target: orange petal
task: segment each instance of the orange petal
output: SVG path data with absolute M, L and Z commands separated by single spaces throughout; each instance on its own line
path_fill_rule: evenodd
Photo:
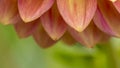
M 120 0 L 110 0 L 114 3 L 113 4 L 120 13 Z
M 20 15 L 23 20 L 23 21 L 28 22 L 32 21 L 38 18 L 50 8 L 54 2 L 54 0 L 18 0 L 18 7 L 20 14 Z
M 44 30 L 41 25 L 40 25 L 38 29 L 33 33 L 33 37 L 38 45 L 39 45 L 43 48 L 47 48 L 53 45 L 54 43 L 55 45 L 55 41 L 50 38 Z
M 112 2 L 111 2 L 107 0 L 98 0 L 98 9 L 95 15 L 94 20 L 95 24 L 103 31 L 113 36 L 115 36 L 120 37 L 120 14 L 116 9 Z
M 41 22 L 38 20 L 28 23 L 24 23 L 19 16 L 18 20 L 17 20 L 13 22 L 17 22 L 14 24 L 14 27 L 17 33 L 20 38 L 24 38 L 30 36 L 38 26 L 38 24 Z
M 74 38 L 83 45 L 84 45 L 91 48 L 92 47 L 96 45 L 97 43 L 102 42 L 100 41 L 104 38 L 105 40 L 107 36 L 108 37 L 107 35 L 102 32 L 97 28 L 96 27 L 93 23 L 92 21 L 91 24 L 82 32 L 78 32 L 73 29 L 70 28 L 69 31 Z
M 0 22 L 4 24 L 9 24 L 14 23 L 12 21 L 16 16 L 18 14 L 17 7 L 17 0 L 0 0 Z
M 66 29 L 66 25 L 64 21 L 58 12 L 56 5 L 54 5 L 50 10 L 40 17 L 41 19 L 42 24 L 44 28 L 48 34 L 53 40 L 58 40 L 62 35 L 63 37 L 64 32 L 65 34 Z
M 97 6 L 96 1 L 98 0 L 57 0 L 57 4 L 60 12 L 62 16 L 68 25 L 69 25 L 74 29 L 80 32 L 84 30 L 88 25 L 93 17 Z

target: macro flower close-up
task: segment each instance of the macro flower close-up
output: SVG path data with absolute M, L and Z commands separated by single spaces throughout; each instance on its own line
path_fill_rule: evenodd
M 114 36 L 116 37 L 120 37 L 119 23 L 120 21 L 120 1 L 118 0 L 9 0 L 3 0 L 1 1 L 0 2 L 0 21 L 1 23 L 6 25 L 11 24 L 14 26 L 17 33 L 20 38 L 24 38 L 29 36 L 33 36 L 37 43 L 42 47 L 48 47 L 54 44 L 58 41 L 62 39 L 62 38 L 66 32 L 70 33 L 76 42 L 78 42 L 88 47 L 92 47 L 98 43 L 102 41 L 102 39 L 104 39 L 108 40 L 108 37 Z
M 59 44 L 59 42 L 62 42 L 61 46 L 62 45 L 66 45 L 74 47 L 75 44 L 76 48 L 80 48 L 83 49 L 81 47 L 77 46 L 78 44 L 85 48 L 89 48 L 87 50 L 91 49 L 100 51 L 99 50 L 99 48 L 102 49 L 102 47 L 104 52 L 109 55 L 106 56 L 110 56 L 112 57 L 108 57 L 112 60 L 109 62 L 116 62 L 113 53 L 112 46 L 107 46 L 109 45 L 113 45 L 114 47 L 114 43 L 116 44 L 116 42 L 113 42 L 114 40 L 114 38 L 120 38 L 120 0 L 0 0 L 0 26 L 2 29 L 1 25 L 3 25 L 6 29 L 8 26 L 12 26 L 13 30 L 19 39 L 20 40 L 27 39 L 31 37 L 34 42 L 42 48 L 51 48 Z M 96 54 L 94 52 L 94 57 L 92 56 L 87 57 L 87 60 L 95 58 Z M 12 32 L 8 30 L 7 34 L 3 34 L 7 39 L 7 35 L 8 35 Z M 0 43 L 0 45 L 2 45 L 2 41 L 5 41 L 4 45 L 5 43 L 7 46 L 6 39 L 3 38 L 3 39 Z M 113 64 L 113 67 L 110 68 L 120 68 L 116 66 L 118 65 Z M 11 36 L 9 42 L 15 39 L 14 38 L 14 37 Z M 1 34 L 5 31 L 0 30 Z M 101 63 L 96 61 L 97 64 Z M 108 49 L 104 49 L 105 48 L 110 48 Z M 13 42 L 16 44 L 18 43 Z M 21 45 L 22 43 L 18 44 Z M 111 41 L 111 39 L 112 40 L 112 44 Z M 99 52 L 100 54 L 102 53 L 100 52 Z M 1 36 L 2 38 L 2 35 L 0 35 Z M 13 48 L 15 47 L 10 47 Z M 103 61 L 106 62 L 108 61 Z

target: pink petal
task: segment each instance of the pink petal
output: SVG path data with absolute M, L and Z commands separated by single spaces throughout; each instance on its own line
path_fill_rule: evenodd
M 12 21 L 16 16 L 18 14 L 17 7 L 17 0 L 0 0 L 0 22 L 4 24 L 9 24 L 14 23 Z
M 13 22 L 15 22 L 14 27 L 17 33 L 20 38 L 24 38 L 30 36 L 38 26 L 38 24 L 41 22 L 38 20 L 28 23 L 24 23 L 21 19 L 20 17 L 15 21 Z
M 44 28 L 48 34 L 53 40 L 58 40 L 62 35 L 63 37 L 64 32 L 65 34 L 66 29 L 66 25 L 64 21 L 58 12 L 57 7 L 55 4 L 50 10 L 40 17 L 41 19 L 42 24 Z
M 83 45 L 84 45 L 91 48 L 92 47 L 96 45 L 97 43 L 101 42 L 102 39 L 106 39 L 106 37 L 109 37 L 107 35 L 102 32 L 97 28 L 96 27 L 93 23 L 92 21 L 91 24 L 82 32 L 78 32 L 73 29 L 70 28 L 69 31 L 74 38 Z
M 110 35 L 120 37 L 120 14 L 116 9 L 113 4 L 113 3 L 107 0 L 98 0 L 98 9 L 95 15 L 94 20 L 94 21 L 97 26 L 98 27 L 103 31 Z
M 20 15 L 23 20 L 23 21 L 28 22 L 32 21 L 38 18 L 50 8 L 54 2 L 54 0 L 18 0 L 18 7 L 20 14 Z
M 120 0 L 113 0 L 113 2 L 112 0 L 113 4 L 119 12 L 120 14 Z
M 33 33 L 33 37 L 38 45 L 39 45 L 43 48 L 47 48 L 55 44 L 55 41 L 50 38 L 44 30 L 41 25 L 40 25 L 38 29 Z
M 72 27 L 74 29 L 80 32 L 84 30 L 88 25 L 93 17 L 96 10 L 97 3 L 96 5 L 97 1 L 96 3 L 97 0 L 57 0 L 57 2 L 58 8 L 62 16 L 68 25 Z

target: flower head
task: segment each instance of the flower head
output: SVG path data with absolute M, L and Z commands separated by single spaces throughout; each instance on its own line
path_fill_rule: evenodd
M 17 33 L 20 36 L 18 37 L 24 38 L 32 35 L 35 40 L 40 46 L 45 48 L 50 46 L 54 44 L 59 40 L 62 40 L 67 43 L 72 40 L 73 43 L 78 42 L 82 44 L 82 45 L 86 45 L 88 47 L 92 47 L 98 43 L 102 42 L 103 40 L 107 40 L 110 36 L 119 37 L 120 37 L 120 1 L 118 0 L 10 0 L 12 1 L 6 0 L 1 0 L 0 3 L 0 22 L 4 24 L 13 24 Z

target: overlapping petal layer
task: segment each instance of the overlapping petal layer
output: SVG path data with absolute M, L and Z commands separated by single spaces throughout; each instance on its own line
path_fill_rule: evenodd
M 73 29 L 69 29 L 69 31 L 74 38 L 83 45 L 84 45 L 91 48 L 91 47 L 95 46 L 95 45 L 103 40 L 104 37 L 104 39 L 108 37 L 108 36 L 99 30 L 93 23 L 92 21 L 91 24 L 82 32 L 78 32 Z
M 17 21 L 14 25 L 14 27 L 17 33 L 20 38 L 25 38 L 29 36 L 38 28 L 38 24 L 40 23 L 40 20 L 36 20 L 29 23 L 24 23 L 19 17 Z
M 13 23 L 13 18 L 14 20 L 17 14 L 18 14 L 17 5 L 17 0 L 0 0 L 0 22 L 4 24 L 9 24 Z
M 42 24 L 44 28 L 47 32 L 50 37 L 54 40 L 59 40 L 57 39 L 61 38 L 61 36 L 65 33 L 66 29 L 66 25 L 64 21 L 60 15 L 57 9 L 57 7 L 55 3 L 54 6 L 48 11 L 43 15 L 40 17 L 41 21 Z
M 54 2 L 54 0 L 18 0 L 18 7 L 20 15 L 23 20 L 23 21 L 28 22 L 32 21 L 38 18 L 50 8 Z
M 103 40 L 108 40 L 110 34 L 112 36 L 120 37 L 120 0 L 0 0 L 0 22 L 4 24 L 13 24 L 14 26 L 16 31 L 20 38 L 24 38 L 29 36 L 32 35 L 35 40 L 41 47 L 46 48 L 51 46 L 57 42 L 60 38 L 66 43 L 70 45 L 76 43 L 77 41 L 81 43 L 82 45 L 86 45 L 88 47 L 92 47 Z M 93 20 L 91 23 L 92 18 L 94 20 L 95 24 L 93 24 Z M 97 28 L 100 28 L 103 32 L 102 33 L 99 29 Z M 109 35 L 104 34 L 103 31 L 104 33 L 105 32 Z M 97 27 L 95 25 L 96 23 Z M 69 31 L 70 33 L 70 34 L 68 33 Z M 67 29 L 68 26 L 68 31 Z M 98 8 L 97 6 L 98 4 Z
M 80 32 L 84 30 L 88 25 L 93 17 L 96 10 L 96 6 L 97 4 L 96 0 L 57 0 L 57 2 L 58 8 L 62 16 L 68 25 L 69 25 L 76 30 Z
M 97 26 L 103 31 L 113 36 L 115 36 L 120 37 L 120 14 L 116 9 L 113 4 L 113 3 L 107 0 L 98 0 L 98 9 L 94 18 L 94 21 Z
M 53 43 L 54 45 L 56 41 L 52 40 L 45 31 L 41 25 L 41 23 L 37 30 L 33 33 L 33 37 L 37 43 L 39 45 L 44 48 L 47 48 L 53 45 Z

